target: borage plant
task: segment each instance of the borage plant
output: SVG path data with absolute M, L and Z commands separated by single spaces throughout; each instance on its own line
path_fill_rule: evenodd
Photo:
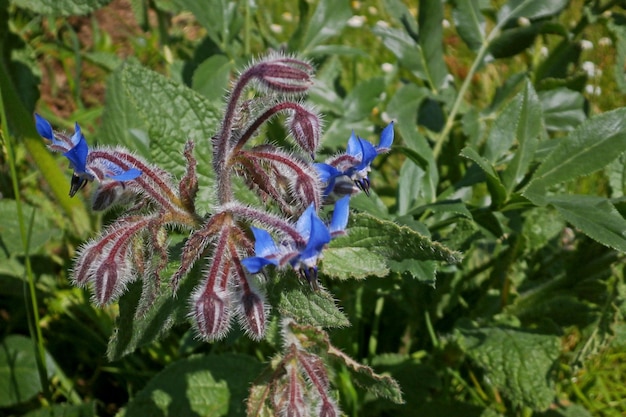
M 378 375 L 369 368 L 357 363 L 334 347 L 323 327 L 349 324 L 331 297 L 318 280 L 318 267 L 325 251 L 332 255 L 326 267 L 330 277 L 347 278 L 345 265 L 371 252 L 378 264 L 355 270 L 354 277 L 410 271 L 410 263 L 434 260 L 457 261 L 459 255 L 409 229 L 362 214 L 352 218 L 348 230 L 350 197 L 362 191 L 369 195 L 371 164 L 378 155 L 389 151 L 394 139 L 393 122 L 382 131 L 378 146 L 353 134 L 348 140 L 346 152 L 319 163 L 314 162 L 322 131 L 320 116 L 300 100 L 313 84 L 313 66 L 299 59 L 274 53 L 250 65 L 236 80 L 228 97 L 221 126 L 210 142 L 197 145 L 212 146 L 215 205 L 211 207 L 197 207 L 196 201 L 199 185 L 193 141 L 188 141 L 184 149 L 185 173 L 178 181 L 165 170 L 123 148 L 89 147 L 77 124 L 73 136 L 53 131 L 48 121 L 36 114 L 37 129 L 53 151 L 62 152 L 74 170 L 69 194 L 73 195 L 91 180 L 99 182 L 92 200 L 93 210 L 105 210 L 117 205 L 126 205 L 125 211 L 103 230 L 101 234 L 80 248 L 72 274 L 76 286 L 92 286 L 96 305 L 105 305 L 118 299 L 132 281 L 141 281 L 142 291 L 133 317 L 119 319 L 142 321 L 150 312 L 161 291 L 161 275 L 171 271 L 170 290 L 175 295 L 184 282 L 192 282 L 188 299 L 175 299 L 175 303 L 189 303 L 189 315 L 198 336 L 210 343 L 225 338 L 235 317 L 247 335 L 256 341 L 266 337 L 269 320 L 274 320 L 282 338 L 282 352 L 252 388 L 247 414 L 254 415 L 273 410 L 281 415 L 299 416 L 310 415 L 336 416 L 340 413 L 331 386 L 330 361 L 334 359 L 356 375 L 356 381 L 375 394 L 401 403 L 400 389 L 392 378 Z M 285 127 L 292 139 L 289 149 L 258 138 L 265 123 L 283 114 Z M 171 259 L 168 234 L 181 229 L 191 232 L 175 259 Z M 320 319 L 319 311 L 330 317 L 335 320 Z M 330 249 L 326 249 L 333 238 L 338 238 Z M 121 307 L 120 315 L 130 314 Z

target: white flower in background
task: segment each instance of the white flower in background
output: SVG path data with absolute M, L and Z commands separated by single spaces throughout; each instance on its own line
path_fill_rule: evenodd
M 381 65 L 381 68 L 384 73 L 391 73 L 394 69 L 395 68 L 393 64 L 386 62 Z
M 358 28 L 362 27 L 365 23 L 366 21 L 366 17 L 361 15 L 356 15 L 347 20 L 347 25 L 350 27 L 354 28 Z
M 584 39 L 580 41 L 580 46 L 582 50 L 592 50 L 594 46 L 592 42 L 588 40 Z

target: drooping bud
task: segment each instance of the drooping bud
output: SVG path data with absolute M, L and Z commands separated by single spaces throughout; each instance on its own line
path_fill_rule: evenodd
M 297 106 L 292 113 L 287 122 L 288 129 L 293 136 L 299 146 L 305 151 L 314 156 L 316 150 L 319 145 L 321 134 L 321 125 L 319 115 L 313 111 L 302 106 Z
M 297 59 L 283 56 L 270 56 L 265 60 L 254 65 L 250 68 L 251 74 L 260 84 L 269 89 L 283 93 L 294 94 L 302 93 L 308 90 L 312 84 L 312 74 L 313 70 L 312 66 L 305 62 Z
M 226 291 L 218 290 L 212 287 L 196 292 L 193 296 L 193 309 L 192 314 L 201 337 L 209 341 L 220 339 L 228 332 L 230 325 L 230 300 Z

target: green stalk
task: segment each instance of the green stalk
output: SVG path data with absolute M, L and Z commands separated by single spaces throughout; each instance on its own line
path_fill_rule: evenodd
M 456 116 L 460 108 L 473 77 L 482 64 L 491 43 L 500 33 L 503 26 L 507 22 L 508 18 L 503 18 L 493 29 L 485 39 L 482 44 L 473 63 L 460 88 L 445 125 L 440 134 L 436 137 L 433 152 L 434 159 L 437 160 L 441 152 L 443 145 L 450 133 L 455 122 Z M 511 11 L 510 16 L 514 15 L 528 3 L 522 1 L 517 8 Z
M 31 216 L 28 229 L 27 231 L 20 194 L 19 184 L 17 178 L 17 171 L 15 163 L 15 154 L 12 141 L 9 134 L 8 125 L 8 118 L 5 111 L 3 89 L 0 89 L 0 118 L 2 122 L 2 134 L 7 150 L 7 158 L 11 175 L 11 179 L 16 203 L 17 216 L 24 253 L 25 273 L 25 301 L 28 320 L 29 331 L 34 344 L 35 353 L 40 382 L 46 402 L 50 403 L 52 399 L 47 378 L 46 356 L 45 349 L 43 345 L 43 337 L 40 325 L 40 320 L 36 295 L 35 282 L 29 254 L 30 244 L 30 240 L 35 214 L 34 209 Z M 15 105 L 20 102 L 14 102 Z

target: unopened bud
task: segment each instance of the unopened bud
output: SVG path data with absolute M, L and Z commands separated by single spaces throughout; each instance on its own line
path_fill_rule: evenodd
M 306 91 L 312 86 L 312 67 L 305 62 L 297 59 L 285 57 L 271 58 L 259 63 L 250 68 L 251 73 L 261 84 L 270 89 L 285 93 L 301 93 Z
M 219 339 L 225 335 L 229 329 L 230 324 L 229 298 L 227 293 L 223 291 L 214 291 L 213 288 L 207 288 L 206 291 L 202 291 L 194 296 L 195 301 L 192 313 L 200 335 L 207 340 L 214 340 Z
M 299 146 L 305 151 L 313 155 L 318 147 L 321 135 L 321 125 L 319 117 L 316 113 L 301 106 L 298 106 L 294 111 L 288 123 L 289 129 Z

